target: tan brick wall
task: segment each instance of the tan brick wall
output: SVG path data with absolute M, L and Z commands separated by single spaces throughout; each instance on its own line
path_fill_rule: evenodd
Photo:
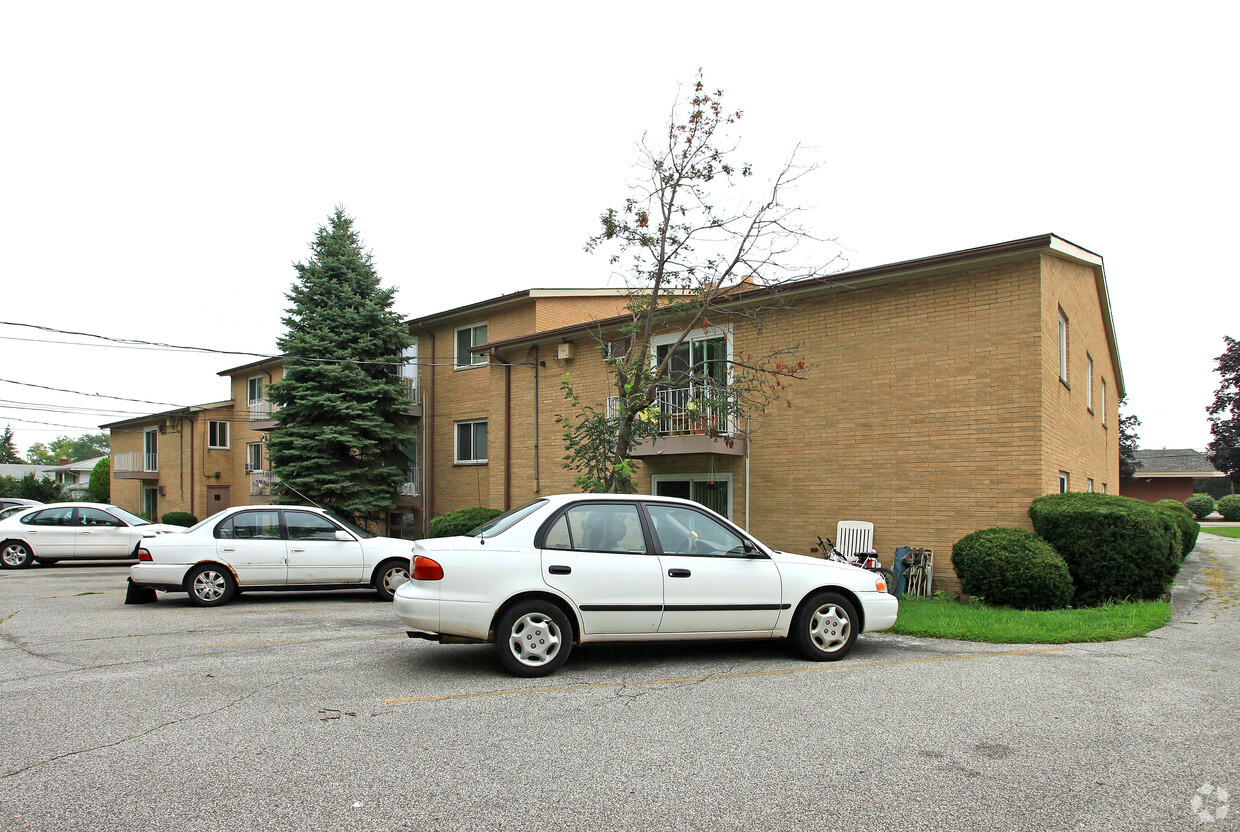
M 1089 480 L 1093 479 L 1095 490 L 1119 494 L 1118 439 L 1116 377 L 1100 312 L 1100 304 L 1093 269 L 1049 255 L 1043 255 L 1042 312 L 1044 364 L 1042 378 L 1046 417 L 1046 433 L 1042 466 L 1043 492 L 1058 492 L 1059 471 L 1069 473 L 1071 491 L 1086 491 Z M 1066 385 L 1059 379 L 1059 311 L 1061 307 L 1068 317 L 1068 377 Z M 1093 359 L 1093 409 L 1088 408 L 1087 355 Z M 1105 381 L 1105 401 L 1101 398 Z
M 760 328 L 732 319 L 735 352 L 741 356 L 792 346 L 808 365 L 806 381 L 795 382 L 751 422 L 747 482 L 745 458 L 714 456 L 714 472 L 732 475 L 732 518 L 775 547 L 808 554 L 818 535 L 834 536 L 837 521 L 858 518 L 876 523 L 875 545 L 887 566 L 899 545 L 931 546 L 936 552 L 936 587 L 958 588 L 950 567 L 951 545 L 970 531 L 989 526 L 1031 527 L 1026 511 L 1034 498 L 1058 490 L 1058 470 L 1070 471 L 1074 488 L 1084 488 L 1087 477 L 1115 492 L 1118 475 L 1115 382 L 1092 268 L 1037 253 L 1023 260 L 929 275 L 898 283 L 799 298 L 793 310 Z M 554 344 L 510 350 L 503 357 L 513 365 L 461 371 L 435 366 L 435 514 L 470 505 L 515 506 L 536 496 L 573 490 L 574 473 L 562 468 L 564 427 L 555 416 L 570 413 L 560 385 L 568 372 L 583 403 L 601 405 L 612 391 L 596 342 L 585 336 L 575 339 L 573 359 L 558 360 Z M 1107 427 L 1085 407 L 1083 383 L 1070 390 L 1058 382 L 1057 313 L 1061 304 L 1070 317 L 1071 373 L 1083 377 L 1086 351 L 1092 356 L 1097 379 L 1107 379 Z M 452 465 L 454 420 L 488 418 L 490 463 L 482 467 Z M 677 455 L 639 460 L 639 490 L 650 492 L 652 474 L 707 474 L 713 464 L 709 455 Z M 532 320 L 516 309 L 490 319 L 489 339 L 516 337 Z M 434 364 L 451 364 L 452 327 L 437 329 Z M 511 418 L 511 449 L 505 460 L 504 428 Z

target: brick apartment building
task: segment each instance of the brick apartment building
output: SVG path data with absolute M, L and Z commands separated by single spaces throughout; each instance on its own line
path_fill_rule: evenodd
M 731 443 L 700 435 L 682 416 L 684 398 L 669 390 L 659 439 L 639 448 L 638 490 L 695 498 L 730 517 L 770 545 L 804 554 L 842 519 L 874 521 L 876 547 L 886 562 L 898 545 L 934 547 L 937 580 L 954 584 L 947 555 L 955 539 L 987 526 L 1031 527 L 1026 512 L 1035 497 L 1062 490 L 1119 492 L 1117 404 L 1124 391 L 1102 258 L 1059 237 L 1045 235 L 867 269 L 785 287 L 780 318 L 758 329 L 740 311 L 764 300 L 764 288 L 734 295 L 737 315 L 721 315 L 689 339 L 706 351 L 761 354 L 791 345 L 808 366 L 808 378 L 789 387 L 788 402 L 726 427 Z M 421 436 L 408 494 L 392 509 L 391 531 L 422 537 L 428 518 L 466 506 L 513 507 L 537 496 L 573 490 L 574 473 L 563 468 L 563 428 L 556 415 L 571 415 L 560 384 L 568 372 L 582 401 L 603 406 L 610 391 L 600 345 L 623 321 L 624 296 L 610 290 L 529 290 L 411 320 L 415 362 L 407 372 Z M 234 503 L 248 474 L 241 463 L 213 465 L 208 424 L 223 412 L 240 421 L 232 438 L 250 448 L 273 423 L 254 431 L 248 411 L 253 386 L 279 377 L 277 360 L 223 372 L 233 379 L 233 401 L 144 418 L 194 426 L 187 457 L 183 438 L 174 446 L 181 469 L 188 458 L 196 471 L 177 471 L 175 482 L 145 480 L 144 488 L 176 485 L 176 499 L 214 508 L 219 502 L 206 489 L 229 487 Z M 152 428 L 140 419 L 112 425 L 114 458 L 140 433 L 144 442 Z M 115 489 L 121 475 L 114 463 L 114 495 L 125 506 L 132 495 Z

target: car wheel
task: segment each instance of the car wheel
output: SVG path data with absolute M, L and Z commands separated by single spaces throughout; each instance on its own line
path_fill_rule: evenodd
M 0 564 L 5 568 L 23 568 L 30 567 L 34 562 L 33 552 L 28 545 L 21 541 L 11 540 L 4 543 L 0 550 Z
M 572 648 L 572 631 L 567 617 L 561 609 L 550 602 L 534 600 L 517 604 L 501 616 L 496 632 L 496 648 L 501 662 L 512 674 L 523 677 L 536 677 L 548 675 L 560 667 L 567 659 Z
M 832 661 L 844 658 L 850 651 L 857 637 L 857 625 L 858 617 L 852 603 L 838 593 L 823 591 L 813 595 L 801 606 L 793 620 L 790 638 L 793 644 L 805 658 L 815 661 Z
M 229 603 L 235 595 L 237 590 L 235 579 L 226 568 L 213 564 L 206 564 L 193 569 L 187 577 L 185 584 L 191 603 L 198 606 L 219 606 Z
M 392 601 L 396 590 L 400 585 L 410 580 L 409 567 L 409 562 L 404 560 L 394 560 L 383 562 L 376 571 L 373 584 L 381 599 L 387 601 Z
M 49 566 L 53 565 L 59 562 L 59 559 L 55 558 L 34 558 L 40 565 Z

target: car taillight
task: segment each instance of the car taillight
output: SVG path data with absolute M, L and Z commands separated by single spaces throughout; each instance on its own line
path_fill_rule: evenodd
M 417 556 L 413 558 L 412 579 L 428 581 L 442 580 L 444 576 L 443 568 L 439 563 L 427 557 L 421 556 Z
M 151 562 L 153 559 L 149 551 L 143 547 L 139 547 L 137 550 L 138 560 L 142 562 Z

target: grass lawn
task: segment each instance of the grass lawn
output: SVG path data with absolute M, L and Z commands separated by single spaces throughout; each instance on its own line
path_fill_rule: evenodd
M 1240 538 L 1240 527 L 1222 527 L 1210 528 L 1202 527 L 1202 533 L 1211 534 L 1234 538 Z
M 1056 644 L 1112 641 L 1140 636 L 1165 625 L 1172 615 L 1169 602 L 1159 601 L 1110 604 L 1100 607 L 1066 610 L 1026 611 L 1000 607 L 989 607 L 975 602 L 964 605 L 948 597 L 924 598 L 901 596 L 897 622 L 890 632 L 922 637 L 1001 643 Z

